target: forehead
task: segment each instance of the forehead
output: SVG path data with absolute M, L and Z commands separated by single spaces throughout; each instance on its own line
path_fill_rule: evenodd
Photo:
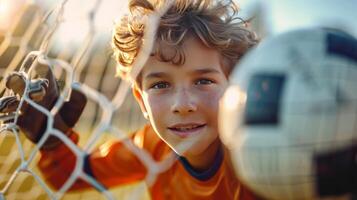
M 220 53 L 216 50 L 211 48 L 206 47 L 200 40 L 193 36 L 185 38 L 185 39 L 180 47 L 165 44 L 161 44 L 157 43 L 155 48 L 160 48 L 159 52 L 163 55 L 156 55 L 157 51 L 154 51 L 145 64 L 141 73 L 141 78 L 145 77 L 149 73 L 162 70 L 166 71 L 170 71 L 172 69 L 180 69 L 184 68 L 193 70 L 197 68 L 219 68 L 216 70 L 221 70 L 221 57 Z M 180 54 L 184 57 L 184 62 L 178 64 L 174 62 Z

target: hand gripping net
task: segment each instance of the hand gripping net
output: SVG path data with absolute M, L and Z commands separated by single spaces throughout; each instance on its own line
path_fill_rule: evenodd
M 26 2 L 26 11 L 31 11 L 15 21 L 13 27 L 0 37 L 0 65 L 1 75 L 0 96 L 10 94 L 4 88 L 3 78 L 10 72 L 18 69 L 26 75 L 32 71 L 35 66 L 25 66 L 25 60 L 32 56 L 37 56 L 37 62 L 48 63 L 52 66 L 54 71 L 64 72 L 64 87 L 59 98 L 52 110 L 48 111 L 30 99 L 26 93 L 30 81 L 26 82 L 25 94 L 21 99 L 19 107 L 13 115 L 6 116 L 6 118 L 14 118 L 14 123 L 6 124 L 1 124 L 0 145 L 0 199 L 59 199 L 68 197 L 67 191 L 72 186 L 76 179 L 80 178 L 92 185 L 104 199 L 142 199 L 143 187 L 130 190 L 130 194 L 115 196 L 95 180 L 82 171 L 84 156 L 92 151 L 99 139 L 108 134 L 122 140 L 125 145 L 136 154 L 148 169 L 148 173 L 145 181 L 149 185 L 153 183 L 157 175 L 168 168 L 173 162 L 173 156 L 159 163 L 155 162 L 151 156 L 143 150 L 136 147 L 127 137 L 122 128 L 118 128 L 114 120 L 115 114 L 120 108 L 130 107 L 125 100 L 130 88 L 130 83 L 126 81 L 118 81 L 117 88 L 111 83 L 116 91 L 107 91 L 85 83 L 83 76 L 88 71 L 86 63 L 95 54 L 91 53 L 97 33 L 94 23 L 98 9 L 101 4 L 109 3 L 108 0 L 96 0 L 92 9 L 88 12 L 87 17 L 89 28 L 84 41 L 69 63 L 68 54 L 59 52 L 58 58 L 51 58 L 50 51 L 51 42 L 56 32 L 63 21 L 63 15 L 69 0 L 64 0 L 46 13 L 40 11 L 34 2 Z M 100 110 L 101 116 L 96 115 L 92 121 L 95 125 L 91 130 L 89 138 L 81 149 L 77 146 L 61 132 L 53 127 L 53 117 L 68 97 L 73 89 L 82 91 L 90 101 L 94 101 L 97 105 L 94 114 Z M 36 159 L 39 153 L 39 149 L 50 135 L 57 137 L 73 151 L 77 158 L 75 167 L 70 177 L 59 191 L 54 191 L 42 180 L 36 168 Z M 47 128 L 44 135 L 36 146 L 26 141 L 16 125 L 20 107 L 25 101 L 43 113 L 48 117 Z M 170 6 L 173 1 L 167 1 L 160 10 L 147 17 L 143 46 L 131 72 L 131 78 L 135 78 L 148 57 L 152 47 L 158 21 Z M 114 68 L 112 60 L 108 59 L 100 64 L 98 60 L 96 65 Z M 130 113 L 122 118 L 132 118 L 126 121 L 140 121 L 137 115 Z M 81 194 L 69 196 L 76 199 L 94 197 L 81 192 Z M 110 99 L 103 93 L 116 93 Z M 180 146 L 185 149 L 192 145 L 187 143 Z M 89 80 L 99 76 L 96 72 Z M 79 85 L 73 83 L 80 80 L 83 84 Z M 101 77 L 100 85 L 104 84 L 105 80 Z M 22 20 L 31 18 L 30 23 Z M 124 7 L 127 2 L 120 1 Z M 109 75 L 114 77 L 114 72 Z M 22 26 L 27 28 L 18 29 Z

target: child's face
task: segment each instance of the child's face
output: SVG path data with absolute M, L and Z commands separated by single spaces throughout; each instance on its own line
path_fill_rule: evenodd
M 165 142 L 180 155 L 184 154 L 177 149 L 178 144 L 189 140 L 195 137 L 201 137 L 198 143 L 187 150 L 184 155 L 199 155 L 205 151 L 209 146 L 218 139 L 217 115 L 218 111 L 218 102 L 227 86 L 228 82 L 220 63 L 220 56 L 217 51 L 207 48 L 197 39 L 191 37 L 186 39 L 183 47 L 185 54 L 185 64 L 180 66 L 174 65 L 169 62 L 160 62 L 153 56 L 149 58 L 142 71 L 141 89 L 134 89 L 134 93 L 138 100 L 143 112 L 147 112 L 150 121 L 154 129 Z

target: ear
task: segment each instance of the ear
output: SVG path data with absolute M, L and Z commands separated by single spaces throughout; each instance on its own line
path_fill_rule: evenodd
M 148 115 L 144 102 L 143 103 L 142 93 L 141 89 L 135 84 L 134 85 L 132 88 L 132 92 L 134 96 L 140 107 L 144 117 L 147 119 L 148 119 Z

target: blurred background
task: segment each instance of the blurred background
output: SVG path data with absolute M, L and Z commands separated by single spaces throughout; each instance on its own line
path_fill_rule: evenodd
M 76 65 L 77 80 L 105 95 L 108 99 L 112 99 L 117 90 L 121 80 L 115 77 L 115 62 L 111 55 L 110 38 L 113 25 L 127 10 L 127 0 L 68 0 L 66 5 L 62 22 L 56 31 L 49 45 L 49 57 L 63 60 Z M 240 17 L 249 21 L 252 29 L 263 39 L 272 35 L 298 28 L 316 26 L 330 27 L 344 30 L 357 37 L 356 9 L 357 5 L 357 0 L 346 0 L 342 1 L 330 0 L 236 0 L 241 9 Z M 57 0 L 0 0 L 0 80 L 11 71 L 18 70 L 25 56 L 31 51 L 38 50 L 45 35 L 54 23 L 56 18 L 54 12 L 44 24 L 43 18 L 48 11 L 63 1 Z M 0 135 L 0 190 L 3 188 L 21 162 L 19 149 L 14 137 L 10 133 Z M 37 183 L 31 175 L 21 172 L 6 194 L 6 199 L 49 199 L 44 191 Z M 115 113 L 113 124 L 130 133 L 145 123 L 140 111 L 131 95 L 128 95 L 122 108 Z M 76 128 L 81 134 L 81 139 L 89 137 L 89 133 L 96 125 L 101 114 L 101 110 L 96 102 L 89 102 L 79 124 Z M 130 199 L 134 187 L 141 188 L 140 191 L 145 191 L 145 184 L 140 183 L 123 187 L 114 192 L 117 199 Z M 99 199 L 103 197 L 94 190 L 86 193 L 70 194 L 66 195 L 63 199 Z M 33 146 L 22 138 L 21 142 L 26 157 Z M 85 44 L 89 46 L 88 50 L 78 62 L 78 57 Z M 91 13 L 94 14 L 94 29 L 92 29 L 89 17 Z M 0 96 L 6 94 L 3 85 L 0 85 Z M 143 192 L 137 199 L 148 198 L 147 193 Z M 109 135 L 101 137 L 101 141 L 106 140 Z M 63 72 L 59 69 L 56 73 L 60 76 Z
M 287 1 L 281 0 L 234 0 L 240 5 L 242 18 L 247 19 L 254 16 L 252 23 L 252 27 L 258 34 L 262 38 L 272 35 L 278 34 L 287 31 L 301 28 L 314 27 L 329 27 L 343 30 L 357 37 L 357 24 L 355 20 L 357 16 L 356 12 L 357 2 L 356 0 L 346 0 L 342 1 L 332 0 L 291 0 Z

